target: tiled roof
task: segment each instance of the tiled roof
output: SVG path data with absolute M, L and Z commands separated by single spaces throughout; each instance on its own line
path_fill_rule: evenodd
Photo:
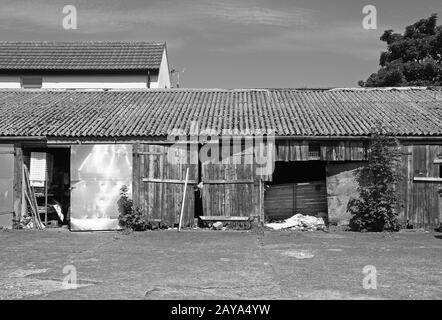
M 0 42 L 0 71 L 4 72 L 23 71 L 123 71 L 144 71 L 150 69 L 159 69 L 163 53 L 165 46 L 165 42 L 104 42 L 100 41 L 92 42 Z
M 289 136 L 366 136 L 380 121 L 396 135 L 425 136 L 442 136 L 442 89 L 433 88 L 397 90 L 367 89 L 362 90 L 350 89 L 319 90 L 285 89 L 248 89 L 222 90 L 212 89 L 124 90 L 114 91 L 96 90 L 70 91 L 26 90 L 0 90 L 0 136 L 92 137 L 166 136 L 174 129 L 181 129 L 189 133 L 192 121 L 198 121 L 200 129 L 211 129 L 220 134 L 224 128 L 232 134 L 258 134 L 265 130 L 276 130 L 276 135 Z

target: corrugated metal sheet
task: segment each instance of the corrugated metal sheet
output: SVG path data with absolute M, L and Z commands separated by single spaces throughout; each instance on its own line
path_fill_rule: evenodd
M 372 90 L 359 90 L 345 89 L 335 90 L 259 89 L 224 90 L 206 89 L 184 89 L 156 90 L 105 91 L 101 90 L 75 91 L 21 90 L 0 91 L 0 136 L 96 137 L 116 138 L 140 136 L 144 137 L 165 136 L 171 133 L 173 129 L 180 129 L 189 134 L 192 122 L 197 120 L 200 130 L 211 129 L 219 134 L 223 132 L 246 135 L 259 134 L 266 130 L 275 130 L 277 135 L 320 136 L 356 136 L 367 135 L 380 122 L 396 135 L 427 136 L 442 135 L 442 89 Z
M 62 71 L 91 70 L 95 71 L 130 70 L 138 70 L 159 69 L 163 53 L 165 46 L 165 42 L 111 42 L 101 41 L 79 42 L 45 42 L 34 41 L 30 42 L 0 42 L 0 70 L 5 71 L 12 71 L 16 70 L 23 71 L 38 71 L 57 70 Z

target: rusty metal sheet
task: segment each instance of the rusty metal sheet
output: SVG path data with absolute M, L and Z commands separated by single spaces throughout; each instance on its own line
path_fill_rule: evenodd
M 14 154 L 13 156 L 14 149 L 12 145 L 0 145 L 0 226 L 11 228 L 12 227 L 13 209 L 13 186 L 14 164 Z
M 120 196 L 120 190 L 123 185 L 127 186 L 131 193 L 132 181 L 132 145 L 126 144 L 102 144 L 98 145 L 83 145 L 71 147 L 71 213 L 70 222 L 72 231 L 97 230 L 115 230 L 120 229 L 118 222 L 118 209 L 117 202 Z

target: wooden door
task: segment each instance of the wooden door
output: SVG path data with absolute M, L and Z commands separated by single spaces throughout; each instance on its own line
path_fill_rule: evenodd
M 409 174 L 411 182 L 408 187 L 407 202 L 408 200 L 407 211 L 407 218 L 414 228 L 420 228 L 431 229 L 439 226 L 441 212 L 441 195 L 439 191 L 442 185 L 442 181 L 440 178 L 440 165 L 434 162 L 442 152 L 442 146 L 434 145 L 415 145 L 411 147 L 411 165 L 409 165 Z
M 148 220 L 158 219 L 171 226 L 178 224 L 184 190 L 186 171 L 189 167 L 189 174 L 183 218 L 183 226 L 193 225 L 195 200 L 194 195 L 194 190 L 198 177 L 198 164 L 191 164 L 191 159 L 190 148 L 186 147 L 181 148 L 171 147 L 167 145 L 143 144 L 139 144 L 134 147 L 134 158 L 133 162 L 134 166 L 134 193 L 134 205 L 147 214 Z
M 253 162 L 253 154 L 249 153 L 240 153 L 222 159 L 222 161 L 215 161 L 215 163 L 202 163 L 202 177 L 203 187 L 202 191 L 203 205 L 203 216 L 260 216 L 259 209 L 259 183 L 255 178 Z

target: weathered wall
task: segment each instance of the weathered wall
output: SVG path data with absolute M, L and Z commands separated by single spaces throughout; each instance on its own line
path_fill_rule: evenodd
M 326 169 L 327 199 L 329 220 L 332 224 L 336 223 L 339 225 L 347 225 L 351 217 L 347 210 L 347 205 L 349 200 L 354 197 L 357 197 L 357 183 L 355 179 L 355 175 L 356 170 L 364 166 L 364 162 L 347 162 L 343 163 L 333 163 L 327 164 Z
M 12 145 L 0 145 L 0 226 L 8 227 L 12 227 L 13 209 L 13 187 L 14 165 L 14 154 L 13 156 L 14 149 Z
M 332 161 L 361 161 L 367 159 L 367 149 L 366 144 L 362 141 L 305 141 L 281 140 L 276 142 L 276 161 L 307 161 L 311 160 Z M 310 151 L 309 144 L 319 145 L 320 149 L 319 154 L 314 154 Z

